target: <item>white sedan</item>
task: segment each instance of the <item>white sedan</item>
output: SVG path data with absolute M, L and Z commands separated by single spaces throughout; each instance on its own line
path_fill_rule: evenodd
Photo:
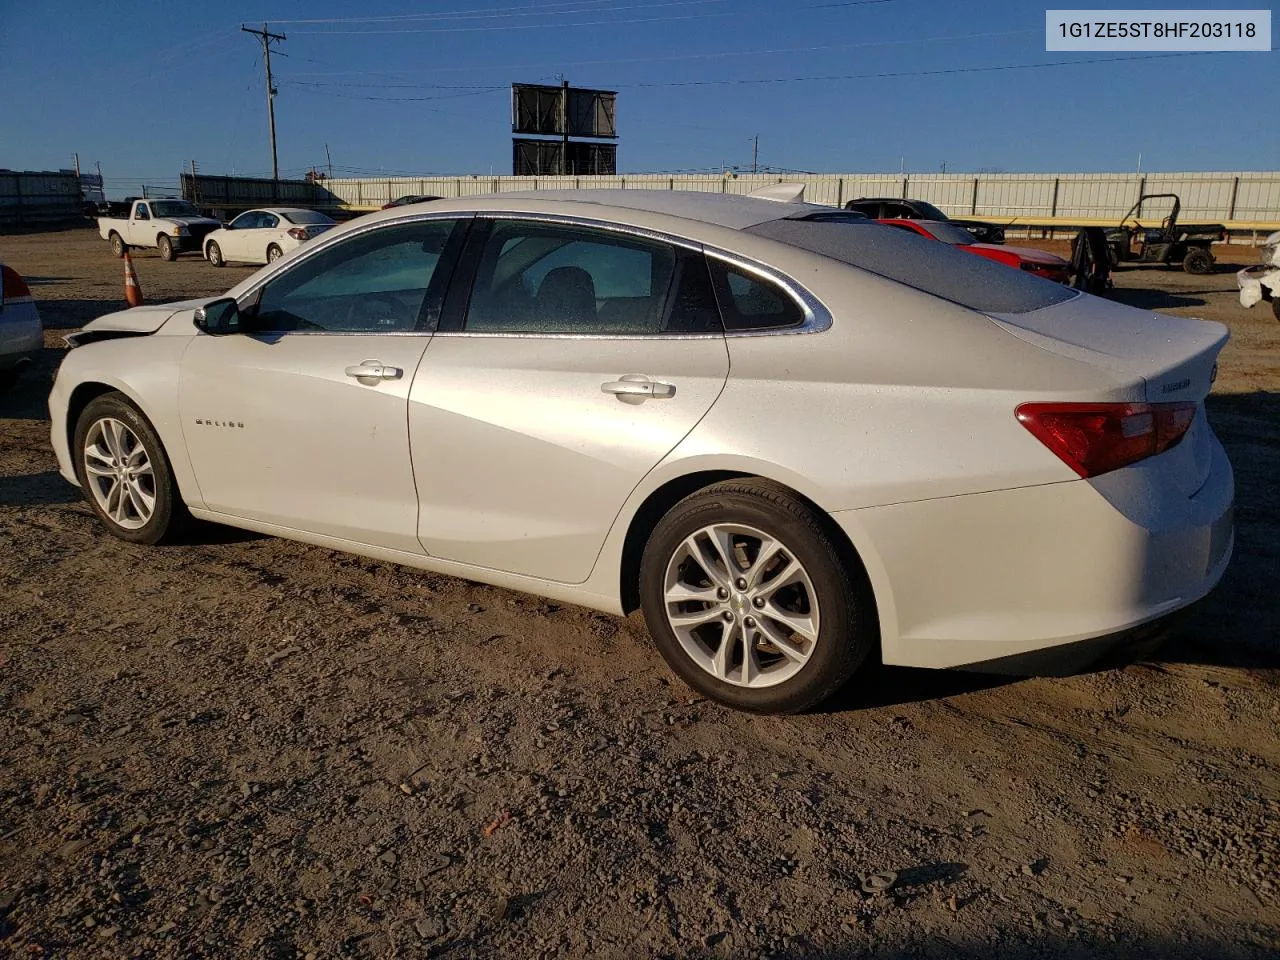
M 191 516 L 620 613 L 642 608 L 657 647 L 681 678 L 710 697 L 749 711 L 797 711 L 821 702 L 870 657 L 891 664 L 1050 672 L 1096 656 L 1097 648 L 1202 597 L 1220 580 L 1233 549 L 1233 472 L 1203 408 L 1227 332 L 1221 325 L 1130 309 L 832 208 L 721 195 L 634 191 L 562 191 L 446 200 L 366 215 L 212 300 L 142 307 L 104 317 L 75 334 L 50 396 L 53 442 L 63 476 L 81 486 L 107 530 L 128 542 L 158 543 Z
M 336 221 L 321 212 L 296 208 L 265 208 L 243 212 L 226 226 L 210 233 L 205 238 L 203 248 L 205 259 L 219 268 L 229 262 L 256 264 L 270 263 L 336 225 Z

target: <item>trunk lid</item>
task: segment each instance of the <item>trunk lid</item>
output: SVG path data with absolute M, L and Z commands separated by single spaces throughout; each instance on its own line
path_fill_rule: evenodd
M 1144 311 L 1083 293 L 1078 297 L 1037 310 L 1018 314 L 987 314 L 998 324 L 1015 336 L 1049 351 L 1099 367 L 1143 388 L 1143 397 L 1148 403 L 1195 402 L 1199 405 L 1194 422 L 1180 443 L 1157 458 L 1168 468 L 1163 474 L 1178 493 L 1190 498 L 1206 481 L 1212 461 L 1211 431 L 1202 405 L 1216 376 L 1217 357 L 1229 338 L 1229 330 L 1223 324 Z
M 1126 378 L 1143 381 L 1146 402 L 1202 401 L 1209 393 L 1218 354 L 1231 336 L 1227 327 L 1219 323 L 1148 312 L 1086 294 L 1035 311 L 1015 314 L 989 314 L 990 318 L 1014 335 L 1049 351 L 1085 362 Z

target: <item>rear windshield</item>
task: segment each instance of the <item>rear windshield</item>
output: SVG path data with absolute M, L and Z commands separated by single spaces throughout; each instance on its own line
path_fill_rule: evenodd
M 283 217 L 290 222 L 297 224 L 332 224 L 336 222 L 333 219 L 322 213 L 314 211 L 305 211 L 297 210 L 293 211 L 282 212 Z
M 746 228 L 746 232 L 825 256 L 983 313 L 1025 313 L 1074 298 L 1077 291 L 903 229 L 870 223 L 781 219 Z

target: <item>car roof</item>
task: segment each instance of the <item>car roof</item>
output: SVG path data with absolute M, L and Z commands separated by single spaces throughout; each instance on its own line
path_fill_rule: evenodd
M 278 215 L 290 213 L 308 213 L 317 212 L 306 208 L 278 207 L 270 207 L 268 208 L 254 208 L 244 211 L 246 213 L 264 212 Z
M 586 204 L 600 207 L 601 219 L 608 219 L 610 210 L 652 214 L 673 217 L 738 230 L 773 220 L 802 217 L 815 213 L 832 213 L 836 208 L 816 204 L 781 202 L 740 195 L 687 191 L 612 189 L 574 189 L 507 192 L 483 194 L 433 201 L 432 210 L 503 210 L 511 212 L 546 213 L 551 206 Z M 395 210 L 382 211 L 382 216 L 395 216 Z

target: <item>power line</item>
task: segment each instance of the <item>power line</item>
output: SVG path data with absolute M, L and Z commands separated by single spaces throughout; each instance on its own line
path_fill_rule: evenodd
M 532 63 L 487 64 L 461 67 L 412 68 L 398 72 L 404 74 L 467 72 L 482 70 L 507 70 L 558 67 L 708 60 L 752 56 L 760 56 L 908 45 L 938 42 L 949 42 L 1017 36 L 1040 35 L 1040 30 L 1015 30 L 956 35 L 809 46 L 685 54 L 676 54 L 623 58 L 607 58 L 587 60 Z M 394 76 L 380 71 L 345 70 L 331 73 L 300 71 L 290 76 Z M 331 65 L 320 61 L 298 58 L 302 61 Z
M 1114 63 L 1209 55 L 1213 52 L 1180 52 L 1174 53 L 1126 57 L 1094 58 L 1023 64 L 1010 64 L 917 71 L 902 71 L 860 74 L 826 75 L 766 78 L 725 79 L 686 81 L 644 82 L 629 84 L 615 84 L 619 89 L 738 85 L 752 85 L 896 78 L 1002 71 L 1025 70 L 1064 66 L 1072 66 L 1099 63 Z
M 345 17 L 281 20 L 269 21 L 278 24 L 327 24 L 456 21 L 519 17 L 568 15 L 585 13 L 592 14 L 647 8 L 724 3 L 728 0 L 666 0 L 610 6 L 599 6 L 593 4 L 617 3 L 617 0 L 562 0 L 552 3 L 530 6 L 487 8 L 471 11 L 439 11 L 428 13 L 359 17 Z M 577 9 L 546 9 L 550 7 L 570 7 Z
M 569 22 L 534 24 L 516 24 L 497 26 L 456 27 L 436 28 L 409 28 L 389 30 L 337 30 L 323 31 L 301 30 L 294 33 L 315 36 L 429 34 L 548 29 L 563 29 L 602 25 L 615 26 L 651 23 L 695 20 L 735 16 L 735 14 L 724 12 L 674 16 Z

